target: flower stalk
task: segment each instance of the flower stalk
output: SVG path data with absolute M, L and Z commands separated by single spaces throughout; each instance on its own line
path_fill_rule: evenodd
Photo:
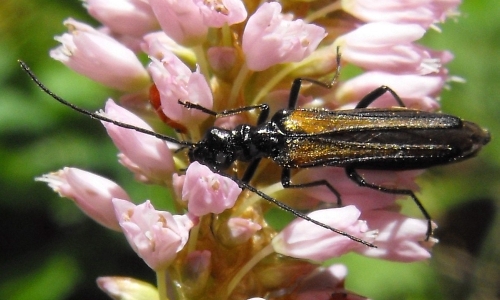
M 313 85 L 303 85 L 298 103 L 300 107 L 351 108 L 365 95 L 381 85 L 388 85 L 400 95 L 407 107 L 431 111 L 438 109 L 437 97 L 449 78 L 444 66 L 453 56 L 447 51 L 435 51 L 416 44 L 426 31 L 455 14 L 459 1 L 430 1 L 417 7 L 402 1 L 390 11 L 383 9 L 396 1 L 341 0 L 326 4 L 320 1 L 295 2 L 291 1 L 267 2 L 250 0 L 180 1 L 148 0 L 121 0 L 115 1 L 85 0 L 85 8 L 103 24 L 99 29 L 68 18 L 65 24 L 70 31 L 56 38 L 62 44 L 51 52 L 51 56 L 89 78 L 122 92 L 120 105 L 109 99 L 102 114 L 125 123 L 152 130 L 148 124 L 136 115 L 158 118 L 177 132 L 175 139 L 199 142 L 214 123 L 218 127 L 232 129 L 241 124 L 255 124 L 258 114 L 252 110 L 218 119 L 202 111 L 179 106 L 179 101 L 192 103 L 216 112 L 265 103 L 274 111 L 286 107 L 291 83 L 296 77 L 332 78 L 337 66 L 337 47 L 343 56 L 342 64 L 351 64 L 362 70 L 359 75 L 339 82 L 329 90 Z M 42 177 L 57 192 L 74 200 L 81 209 L 99 223 L 124 233 L 131 247 L 156 274 L 158 299 L 300 299 L 367 299 L 345 289 L 344 282 L 348 271 L 342 266 L 322 267 L 323 261 L 351 252 L 371 257 L 402 262 L 420 261 L 429 258 L 433 240 L 423 244 L 426 232 L 425 220 L 414 219 L 400 213 L 396 207 L 396 195 L 359 187 L 346 177 L 342 168 L 315 168 L 298 170 L 291 178 L 291 182 L 310 182 L 326 178 L 342 197 L 342 207 L 335 207 L 337 200 L 331 192 L 321 188 L 282 190 L 278 167 L 270 162 L 262 162 L 251 182 L 252 186 L 326 224 L 377 245 L 378 249 L 372 249 L 303 220 L 295 220 L 282 230 L 271 227 L 263 217 L 269 209 L 268 203 L 242 189 L 232 180 L 189 158 L 180 146 L 110 124 L 102 123 L 120 152 L 119 160 L 141 183 L 160 185 L 173 194 L 177 212 L 156 210 L 148 199 L 130 199 L 118 185 L 95 175 L 72 172 L 71 183 L 64 171 Z M 375 184 L 417 189 L 414 179 L 418 172 L 368 171 L 362 175 Z M 104 278 L 99 285 L 112 296 L 125 290 L 122 279 Z M 245 171 L 246 163 L 238 162 L 223 172 L 227 175 L 241 178 Z M 372 104 L 378 107 L 393 107 L 394 99 L 384 95 Z M 133 293 L 151 294 L 151 287 L 138 283 Z M 149 64 L 144 67 L 138 58 L 139 53 L 149 56 Z M 328 284 L 316 285 L 313 278 L 320 278 Z
M 166 277 L 167 271 L 168 270 L 165 269 L 156 271 L 157 286 L 158 290 L 159 300 L 169 300 L 167 290 L 167 275 Z

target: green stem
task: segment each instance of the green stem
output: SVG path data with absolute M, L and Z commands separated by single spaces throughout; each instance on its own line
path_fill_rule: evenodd
M 156 273 L 157 281 L 157 286 L 159 298 L 159 300 L 169 300 L 167 294 L 166 271 L 167 273 L 166 269 L 162 270 L 158 270 Z
M 200 217 L 199 223 L 190 230 L 190 236 L 188 240 L 187 249 L 187 253 L 189 253 L 193 252 L 196 248 L 196 246 L 199 234 L 200 226 L 200 225 L 202 221 L 202 217 Z
M 227 47 L 231 47 L 233 46 L 232 41 L 231 32 L 230 27 L 226 24 L 221 28 L 222 30 L 222 45 Z
M 244 82 L 247 76 L 250 71 L 247 66 L 246 64 L 243 64 L 235 80 L 234 81 L 230 94 L 227 105 L 224 106 L 229 107 L 231 108 L 234 105 L 239 92 L 240 92 Z
M 250 105 L 255 105 L 260 102 L 260 101 L 264 96 L 268 95 L 271 90 L 284 78 L 291 72 L 296 68 L 292 65 L 288 63 L 286 67 L 282 69 L 269 80 L 260 90 L 256 97 L 255 97 Z
M 341 9 L 341 1 L 336 1 L 308 15 L 304 20 L 304 22 L 309 23 L 313 21 L 318 18 L 323 17 L 329 13 Z
M 257 95 L 253 100 L 253 102 L 249 105 L 255 105 L 261 101 L 263 97 L 269 94 L 272 89 L 287 76 L 296 71 L 302 67 L 314 62 L 314 58 L 309 57 L 299 62 L 293 63 L 289 63 L 277 73 L 262 87 Z
M 196 45 L 193 49 L 194 52 L 196 56 L 196 60 L 197 64 L 199 67 L 201 72 L 204 76 L 208 84 L 210 85 L 210 75 L 208 63 L 205 56 L 205 52 L 202 46 L 200 45 Z
M 234 289 L 246 274 L 259 262 L 267 256 L 274 252 L 272 245 L 273 244 L 269 244 L 253 256 L 238 272 L 233 278 L 228 285 L 227 291 L 224 299 L 228 299 Z

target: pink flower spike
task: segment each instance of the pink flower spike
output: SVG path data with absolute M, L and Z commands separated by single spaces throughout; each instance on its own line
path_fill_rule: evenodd
M 117 147 L 122 153 L 120 156 L 120 162 L 126 167 L 136 174 L 137 179 L 144 182 L 163 184 L 170 181 L 174 168 L 174 164 L 172 154 L 166 143 L 158 138 L 134 131 L 135 130 L 126 129 L 107 122 L 102 122 L 109 135 Z M 116 104 L 111 99 L 107 101 L 105 108 L 105 115 L 111 119 L 153 131 L 150 126 L 134 114 Z
M 321 261 L 339 256 L 360 247 L 364 249 L 365 246 L 353 241 L 346 237 L 302 219 L 296 219 L 281 231 L 272 241 L 273 248 L 278 253 L 292 257 L 317 261 Z M 368 228 L 366 222 L 359 220 L 360 212 L 355 206 L 347 206 L 339 208 L 327 209 L 315 211 L 307 215 L 313 219 L 345 232 L 369 242 L 373 241 L 374 237 L 372 233 L 368 232 Z
M 437 242 L 435 239 L 427 242 L 424 241 L 426 236 L 427 228 L 427 220 L 413 219 L 399 213 L 381 210 L 374 210 L 363 213 L 362 217 L 366 220 L 370 228 L 376 229 L 379 233 L 374 242 L 378 248 L 359 247 L 355 251 L 366 256 L 401 262 L 410 262 L 428 259 L 431 255 L 429 251 L 433 244 Z
M 149 32 L 159 29 L 159 25 L 152 10 L 147 1 L 141 0 L 84 0 L 84 6 L 88 11 L 90 15 L 111 29 L 112 32 L 127 35 L 131 35 L 136 37 L 140 37 Z
M 173 215 L 168 212 L 155 210 L 149 200 L 142 204 L 136 206 L 132 203 L 119 199 L 113 199 L 116 216 L 129 243 L 135 252 L 155 271 L 163 270 L 168 267 L 178 252 L 182 250 L 188 239 L 189 235 L 189 231 L 194 225 L 193 220 L 188 216 Z
M 175 0 L 168 1 L 160 0 L 149 0 L 150 5 L 159 22 L 162 29 L 167 35 L 183 46 L 192 46 L 200 44 L 204 41 L 208 31 L 208 25 L 203 17 L 202 17 L 199 6 L 192 0 L 183 1 Z
M 196 216 L 202 216 L 211 213 L 218 214 L 228 208 L 233 207 L 236 200 L 241 192 L 241 188 L 235 182 L 228 178 L 212 172 L 209 168 L 197 162 L 193 162 L 187 169 L 182 192 L 182 199 L 188 202 L 188 211 Z
M 434 111 L 440 107 L 436 99 L 445 84 L 445 76 L 440 75 L 428 75 L 424 76 L 416 75 L 397 75 L 381 72 L 367 72 L 341 84 L 336 91 L 335 95 L 337 100 L 342 103 L 352 103 L 344 108 L 354 107 L 366 94 L 383 85 L 390 86 L 402 99 L 406 107 L 416 109 L 428 111 Z M 390 107 L 399 106 L 392 95 L 390 93 L 386 93 L 370 105 L 374 107 Z
M 244 31 L 242 41 L 242 47 L 246 57 L 246 62 L 249 69 L 256 71 L 262 71 L 276 64 L 288 62 L 297 62 L 303 59 L 316 49 L 320 42 L 326 35 L 325 30 L 318 26 L 311 24 L 307 24 L 302 20 L 291 21 L 291 16 L 286 16 L 281 13 L 281 5 L 276 2 L 262 4 L 254 14 L 249 18 Z
M 340 37 L 336 40 L 335 44 L 339 45 L 342 53 L 342 59 L 368 70 L 375 70 L 401 74 L 411 73 L 412 74 L 425 74 L 431 72 L 432 69 L 422 67 L 431 59 L 431 53 L 424 48 L 411 43 L 419 39 L 425 34 L 425 29 L 418 25 L 410 24 L 395 24 L 383 22 L 376 23 L 368 23 Z
M 373 22 L 384 21 L 394 23 L 419 24 L 421 26 L 427 28 L 433 24 L 439 22 L 443 22 L 448 15 L 456 15 L 456 7 L 460 4 L 461 0 L 414 1 L 386 0 L 373 1 L 371 0 L 342 0 L 342 9 L 360 19 L 366 22 Z
M 63 44 L 50 51 L 50 56 L 66 65 L 77 72 L 105 85 L 123 91 L 131 92 L 146 88 L 148 87 L 150 83 L 148 74 L 136 56 L 132 51 L 109 36 L 85 24 L 68 18 L 64 23 L 69 29 L 70 32 L 54 38 Z
M 48 185 L 62 197 L 66 197 L 72 199 L 81 210 L 95 221 L 104 226 L 117 231 L 122 231 L 115 216 L 112 199 L 118 197 L 130 202 L 129 196 L 122 188 L 112 181 L 92 173 L 79 169 L 66 167 L 65 169 L 36 178 L 37 181 L 43 181 L 48 183 Z
M 210 87 L 206 81 L 204 76 L 197 69 L 194 73 L 172 53 L 164 51 L 161 61 L 151 57 L 152 61 L 148 67 L 150 73 L 160 94 L 161 105 L 164 113 L 168 118 L 188 127 L 191 126 L 196 126 L 208 118 L 209 114 L 193 109 L 188 109 L 178 103 L 179 100 L 186 101 L 197 104 L 207 108 L 211 108 L 213 104 L 213 98 Z

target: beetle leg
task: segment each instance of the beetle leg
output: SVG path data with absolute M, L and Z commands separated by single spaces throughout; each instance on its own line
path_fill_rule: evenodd
M 340 75 L 340 70 L 341 68 L 340 64 L 341 56 L 340 49 L 338 46 L 337 48 L 336 65 L 337 63 L 335 74 L 330 82 L 324 82 L 311 78 L 306 78 L 306 77 L 294 79 L 290 92 L 289 98 L 288 109 L 294 109 L 296 108 L 300 90 L 303 81 L 309 82 L 323 87 L 329 89 L 331 89 L 337 82 Z
M 358 103 L 355 108 L 366 108 L 376 100 L 381 97 L 381 96 L 387 92 L 391 93 L 391 94 L 399 105 L 402 107 L 406 107 L 403 102 L 399 96 L 394 90 L 387 86 L 383 85 L 382 85 L 366 95 L 361 99 Z
M 393 194 L 410 196 L 416 204 L 426 219 L 428 224 L 428 228 L 426 234 L 426 242 L 431 237 L 433 233 L 431 217 L 420 201 L 416 196 L 412 190 L 406 189 L 387 188 L 382 186 L 367 182 L 355 169 L 354 166 L 349 166 L 345 168 L 347 176 L 356 183 L 360 186 L 378 190 L 385 193 Z
M 249 163 L 241 180 L 243 182 L 247 184 L 249 183 L 255 173 L 256 170 L 261 160 L 261 158 L 257 158 Z
M 307 188 L 311 187 L 324 186 L 330 190 L 336 197 L 337 199 L 337 203 L 338 207 L 342 207 L 341 197 L 340 193 L 326 180 L 325 179 L 304 183 L 296 184 L 292 184 L 290 179 L 291 175 L 289 170 L 291 169 L 283 167 L 282 172 L 281 181 L 284 188 Z

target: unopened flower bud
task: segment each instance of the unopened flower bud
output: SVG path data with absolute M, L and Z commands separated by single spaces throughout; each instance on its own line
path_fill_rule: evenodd
M 62 196 L 72 199 L 79 208 L 86 214 L 94 220 L 104 226 L 114 230 L 120 231 L 121 229 L 116 218 L 112 201 L 113 198 L 120 198 L 130 202 L 129 196 L 122 188 L 112 181 L 92 173 L 80 169 L 67 167 L 61 170 L 40 177 L 36 180 L 47 182 L 51 188 Z
M 156 288 L 150 284 L 133 278 L 127 277 L 97 277 L 97 283 L 100 289 L 103 291 L 113 299 L 126 300 L 159 300 L 158 292 Z

